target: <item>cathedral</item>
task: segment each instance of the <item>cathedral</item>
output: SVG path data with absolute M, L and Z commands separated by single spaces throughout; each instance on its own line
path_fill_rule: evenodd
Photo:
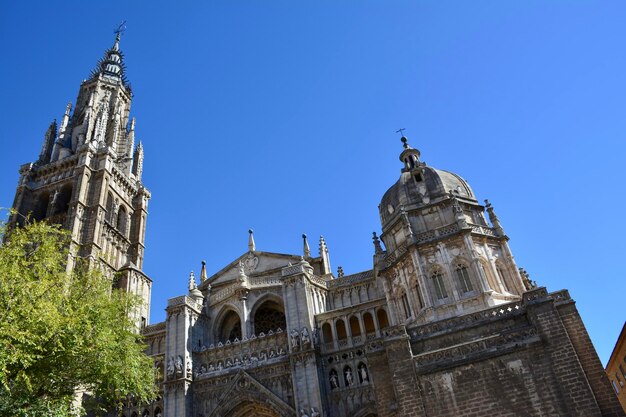
M 129 116 L 133 94 L 126 78 L 119 32 L 112 47 L 106 51 L 88 80 L 82 82 L 74 106 L 69 103 L 59 126 L 53 123 L 46 132 L 38 160 L 21 166 L 13 207 L 21 215 L 60 224 L 71 232 L 71 257 L 81 257 L 104 266 L 113 285 L 143 298 L 144 304 L 134 317 L 145 338 L 147 352 L 158 369 L 159 396 L 153 404 L 138 404 L 130 400 L 123 411 L 124 417 L 269 417 L 602 416 L 624 415 L 568 290 L 550 292 L 534 284 L 516 264 L 502 225 L 489 201 L 482 204 L 468 183 L 460 175 L 429 166 L 403 135 L 399 158 L 400 177 L 382 196 L 379 207 L 381 234 L 373 233 L 372 262 L 372 269 L 350 275 L 332 273 L 328 249 L 322 236 L 313 251 L 306 235 L 302 235 L 302 253 L 286 254 L 256 250 L 253 231 L 249 231 L 248 250 L 218 271 L 208 271 L 203 261 L 199 277 L 190 274 L 187 293 L 168 299 L 165 322 L 149 324 L 151 280 L 143 271 L 145 224 L 150 193 L 142 182 L 143 147 L 134 140 L 135 120 Z M 9 221 L 17 224 L 24 218 L 16 213 Z M 396 169 L 390 160 L 387 169 Z

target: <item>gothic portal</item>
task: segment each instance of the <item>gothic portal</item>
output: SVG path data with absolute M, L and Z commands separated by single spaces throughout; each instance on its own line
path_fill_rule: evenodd
M 457 174 L 428 166 L 404 136 L 399 180 L 383 194 L 379 207 L 382 234 L 373 237 L 372 268 L 355 274 L 332 273 L 327 243 L 321 236 L 315 257 L 304 234 L 301 254 L 281 254 L 257 249 L 252 231 L 248 234 L 248 249 L 221 270 L 209 272 L 203 261 L 198 281 L 192 272 L 188 281 L 189 292 L 168 300 L 166 321 L 143 327 L 148 352 L 160 370 L 158 400 L 151 404 L 127 403 L 124 417 L 228 417 L 259 416 L 267 417 L 514 416 L 624 416 L 574 304 L 566 290 L 551 292 L 532 283 L 525 272 L 516 265 L 503 226 L 489 202 L 481 203 L 467 182 Z M 28 213 L 35 219 L 60 223 L 72 232 L 72 255 L 105 262 L 111 274 L 120 273 L 118 285 L 145 298 L 145 307 L 138 315 L 138 321 L 148 322 L 151 281 L 142 271 L 147 204 L 150 194 L 141 182 L 143 148 L 134 144 L 135 121 L 129 117 L 132 94 L 125 73 L 118 37 L 87 81 L 82 82 L 74 110 L 69 104 L 58 128 L 54 122 L 46 132 L 40 158 L 34 163 L 21 166 L 12 222 L 19 224 Z

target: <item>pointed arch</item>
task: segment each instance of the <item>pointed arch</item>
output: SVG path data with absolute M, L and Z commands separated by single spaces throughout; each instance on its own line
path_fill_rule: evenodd
M 253 333 L 257 335 L 261 333 L 267 334 L 270 330 L 275 331 L 279 329 L 286 330 L 286 320 L 283 303 L 281 299 L 277 297 L 264 297 L 257 302 L 252 310 L 250 316 L 252 320 Z
M 442 268 L 438 264 L 437 266 L 432 267 L 429 274 L 431 282 L 435 297 L 438 300 L 442 300 L 447 298 L 448 294 L 447 289 L 445 283 L 445 276 Z
M 240 313 L 233 305 L 225 305 L 216 318 L 213 332 L 215 341 L 224 343 L 229 340 L 234 340 L 235 338 L 242 339 L 242 322 Z
M 490 264 L 488 260 L 483 257 L 479 257 L 479 264 L 482 269 L 487 280 L 488 285 L 491 290 L 495 291 L 500 292 L 500 289 L 495 278 Z
M 456 257 L 453 262 L 453 269 L 454 271 L 456 284 L 460 294 L 464 294 L 469 293 L 474 291 L 474 286 L 470 274 L 469 262 L 465 258 L 461 257 Z
M 363 314 L 363 318 L 364 328 L 365 326 L 364 332 L 369 335 L 370 334 L 375 334 L 376 330 L 376 329 L 372 315 L 370 312 L 366 312 Z
M 387 313 L 385 309 L 383 308 L 379 308 L 376 312 L 376 314 L 380 330 L 381 329 L 383 329 L 389 326 L 389 323 Z
M 362 332 L 361 329 L 359 321 L 357 316 L 352 315 L 349 320 L 350 328 L 350 333 L 352 337 L 359 336 L 360 336 Z
M 117 219 L 116 223 L 118 230 L 122 235 L 127 236 L 128 227 L 127 229 L 128 218 L 127 211 L 124 205 L 122 204 L 121 204 L 118 211 L 117 215 Z
M 339 340 L 343 340 L 347 339 L 347 332 L 344 320 L 342 318 L 338 318 L 335 323 L 336 329 L 337 339 Z

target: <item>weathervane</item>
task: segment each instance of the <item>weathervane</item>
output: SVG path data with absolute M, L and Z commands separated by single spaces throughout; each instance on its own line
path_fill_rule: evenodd
M 126 19 L 119 24 L 117 28 L 114 32 L 118 38 L 125 32 L 126 28 Z

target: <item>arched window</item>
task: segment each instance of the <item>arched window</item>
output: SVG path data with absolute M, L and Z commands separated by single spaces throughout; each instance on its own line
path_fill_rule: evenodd
M 323 338 L 325 343 L 332 343 L 333 339 L 331 325 L 328 323 L 324 323 L 322 326 L 322 332 Z
M 507 276 L 504 271 L 502 267 L 499 263 L 496 263 L 496 270 L 505 291 L 510 292 L 511 292 L 509 285 L 507 281 Z
M 380 328 L 383 329 L 389 326 L 387 314 L 385 310 L 381 308 L 382 309 L 377 310 L 377 315 L 378 323 Z
M 338 340 L 343 340 L 347 338 L 347 335 L 345 325 L 343 319 L 338 319 L 336 323 L 336 331 Z
M 371 334 L 375 333 L 375 326 L 374 321 L 372 316 L 369 312 L 365 312 L 363 316 L 363 320 L 366 334 Z
M 142 414 L 142 417 L 149 417 L 150 415 L 149 411 L 146 409 L 145 408 Z
M 162 413 L 160 408 L 158 406 L 156 409 L 155 407 L 154 416 L 157 417 L 162 417 Z
M 128 219 L 126 209 L 123 205 L 121 205 L 118 211 L 117 220 L 116 224 L 117 224 L 118 231 L 125 236 L 127 235 L 127 223 Z
M 238 314 L 234 311 L 230 309 L 224 316 L 218 329 L 217 337 L 220 341 L 224 342 L 228 340 L 241 339 L 242 337 L 242 328 L 240 319 Z
M 489 265 L 485 259 L 481 259 L 480 262 L 480 266 L 486 277 L 490 288 L 495 291 L 499 291 L 499 288 L 494 277 L 491 269 Z
M 258 307 L 254 315 L 254 333 L 258 335 L 262 332 L 266 335 L 270 330 L 275 331 L 278 329 L 286 329 L 286 321 L 283 306 L 274 301 L 266 301 Z
M 432 278 L 433 285 L 437 299 L 444 299 L 448 297 L 444 282 L 443 275 L 440 269 L 435 269 L 431 275 L 431 280 Z
M 44 192 L 39 196 L 36 207 L 34 211 L 33 216 L 35 220 L 41 220 L 46 217 L 49 201 L 50 196 L 48 192 Z
M 405 291 L 402 291 L 400 298 L 400 300 L 402 307 L 405 319 L 407 319 L 412 316 L 412 314 L 407 295 Z
M 55 204 L 56 208 L 55 210 L 55 214 L 62 214 L 67 212 L 68 210 L 72 194 L 72 185 L 65 185 L 61 190 L 61 191 L 57 197 Z
M 352 316 L 349 321 L 350 327 L 351 336 L 355 337 L 356 336 L 360 336 L 361 334 L 361 330 L 358 318 L 356 316 Z
M 112 219 L 113 213 L 113 207 L 114 201 L 111 192 L 108 192 L 107 196 L 106 205 L 106 213 L 105 220 L 109 222 L 110 223 L 112 223 L 113 217 Z
M 463 294 L 465 293 L 473 291 L 473 287 L 470 279 L 467 266 L 461 263 L 458 263 L 455 269 L 457 277 L 459 288 Z

